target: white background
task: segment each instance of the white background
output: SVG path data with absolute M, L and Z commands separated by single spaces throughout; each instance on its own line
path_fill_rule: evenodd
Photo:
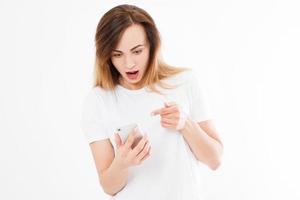
M 156 22 L 162 37 L 164 58 L 170 65 L 193 67 L 198 73 L 200 81 L 207 89 L 212 111 L 215 117 L 215 122 L 225 146 L 222 166 L 216 171 L 203 171 L 205 186 L 205 195 L 208 200 L 300 199 L 299 124 L 299 108 L 300 26 L 300 7 L 298 1 L 276 0 L 266 0 L 244 1 L 237 0 L 225 1 L 220 0 L 204 1 L 70 1 L 33 1 L 18 1 L 0 0 L 0 195 L 0 199 L 50 199 L 102 199 L 103 194 L 99 185 L 91 154 L 80 127 L 81 102 L 91 87 L 94 56 L 94 36 L 97 23 L 104 12 L 116 5 L 123 3 L 130 3 L 140 6 L 149 12 Z

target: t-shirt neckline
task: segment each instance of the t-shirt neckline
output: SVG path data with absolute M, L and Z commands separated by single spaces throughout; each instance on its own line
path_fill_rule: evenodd
M 121 91 L 123 91 L 127 93 L 137 94 L 144 93 L 146 90 L 145 91 L 146 87 L 143 87 L 139 89 L 131 89 L 133 90 L 123 87 L 125 86 L 123 86 L 119 84 L 118 83 L 117 88 Z

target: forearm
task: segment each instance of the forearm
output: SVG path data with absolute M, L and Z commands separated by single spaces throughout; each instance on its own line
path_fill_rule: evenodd
M 126 186 L 128 175 L 128 169 L 129 168 L 125 169 L 120 168 L 118 164 L 114 160 L 108 169 L 105 170 L 102 174 L 100 178 L 100 182 L 105 193 L 109 194 L 109 195 L 113 196 L 117 193 L 122 190 L 122 188 Z
M 222 144 L 218 141 L 211 137 L 195 122 L 190 119 L 188 119 L 185 126 L 181 131 L 182 134 L 185 140 L 188 144 L 191 150 L 197 159 L 198 160 L 208 165 L 211 169 L 215 170 L 220 164 L 221 157 L 222 151 Z

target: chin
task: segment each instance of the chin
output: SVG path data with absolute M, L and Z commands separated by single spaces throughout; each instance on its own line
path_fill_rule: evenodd
M 128 79 L 127 81 L 132 83 L 136 83 L 140 81 L 140 78 L 138 78 L 134 80 Z
M 139 77 L 136 78 L 138 79 L 133 80 L 126 77 L 127 78 L 125 78 L 127 82 L 135 84 L 139 82 L 140 82 L 141 78 Z
M 140 79 L 134 80 L 130 80 L 130 79 L 126 81 L 132 84 L 138 84 L 140 81 Z

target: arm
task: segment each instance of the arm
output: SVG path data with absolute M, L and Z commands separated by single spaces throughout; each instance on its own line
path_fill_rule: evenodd
M 115 161 L 114 158 L 115 157 L 113 147 L 108 138 L 107 140 L 103 140 L 91 143 L 90 146 L 96 166 L 100 183 L 102 185 L 103 191 L 109 195 L 113 196 L 121 190 L 126 185 L 128 174 L 128 169 L 124 169 L 120 167 L 119 166 Z
M 114 154 L 114 150 L 112 145 L 108 139 L 92 143 L 90 145 L 96 165 L 99 176 L 100 182 L 105 193 L 113 196 L 123 189 L 126 186 L 128 177 L 128 171 L 129 167 L 139 165 L 150 156 L 150 146 L 146 133 L 139 141 L 137 145 L 132 148 L 133 144 L 136 140 L 135 136 L 138 132 L 138 130 L 134 130 L 134 132 L 130 133 L 125 143 L 121 142 L 121 137 L 117 134 L 115 134 L 116 144 L 116 155 Z
M 198 160 L 203 162 L 209 166 L 213 170 L 217 169 L 221 162 L 221 157 L 223 149 L 222 143 L 213 125 L 211 120 L 209 120 L 197 123 L 192 120 L 189 116 L 181 114 L 181 109 L 177 106 L 176 102 L 169 102 L 165 103 L 165 107 L 160 109 L 154 110 L 150 115 L 161 115 L 161 123 L 162 127 L 167 128 L 179 130 L 188 144 L 191 150 L 195 156 Z
M 208 165 L 212 170 L 216 170 L 219 166 L 221 162 L 221 157 L 223 149 L 222 143 L 213 125 L 211 120 L 209 120 L 197 123 L 191 120 L 192 119 L 187 119 L 184 128 L 180 131 L 188 144 L 191 150 L 197 159 Z

